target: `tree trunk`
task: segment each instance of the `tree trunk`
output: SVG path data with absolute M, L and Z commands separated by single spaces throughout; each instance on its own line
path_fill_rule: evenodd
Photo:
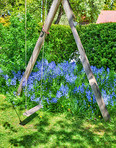
M 58 16 L 54 24 L 59 24 L 61 17 L 63 14 L 63 8 L 61 4 Z

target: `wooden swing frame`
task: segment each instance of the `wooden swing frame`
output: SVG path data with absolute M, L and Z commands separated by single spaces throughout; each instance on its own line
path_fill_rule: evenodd
M 22 85 L 24 80 L 28 80 L 28 78 L 33 68 L 39 54 L 45 39 L 45 38 L 52 23 L 59 6 L 62 1 L 62 3 L 63 7 L 68 19 L 69 24 L 71 28 L 75 41 L 80 54 L 80 59 L 86 74 L 90 85 L 94 94 L 100 110 L 103 117 L 105 121 L 110 120 L 110 116 L 108 112 L 102 96 L 100 91 L 96 80 L 91 69 L 89 62 L 82 44 L 80 38 L 74 25 L 73 19 L 73 15 L 74 16 L 70 6 L 68 0 L 53 0 L 53 2 L 51 6 L 50 10 L 46 19 L 45 22 L 44 26 L 41 32 L 34 49 L 31 57 L 26 68 L 26 70 L 23 76 L 19 86 L 18 88 L 17 95 L 20 95 L 22 90 Z M 29 116 L 38 110 L 43 106 L 40 105 L 38 105 L 28 111 L 24 113 L 24 115 Z

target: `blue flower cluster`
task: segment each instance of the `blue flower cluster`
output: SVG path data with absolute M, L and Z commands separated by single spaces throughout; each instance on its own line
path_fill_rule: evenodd
M 77 66 L 75 62 L 70 63 L 67 61 L 65 61 L 56 65 L 54 61 L 50 63 L 45 59 L 43 61 L 43 74 L 42 78 L 43 82 L 42 89 L 44 93 L 48 93 L 46 98 L 48 105 L 51 101 L 51 103 L 57 103 L 58 99 L 62 98 L 60 97 L 70 98 L 70 93 L 68 92 L 72 92 L 74 96 L 75 95 L 77 94 L 85 98 L 90 102 L 91 102 L 95 103 L 96 101 L 89 84 L 87 86 L 87 82 L 82 81 L 82 83 L 79 81 L 85 79 L 81 76 L 85 74 L 83 69 L 81 70 L 81 74 L 75 75 L 75 70 L 78 71 L 78 70 Z M 112 76 L 110 76 L 110 71 L 108 67 L 106 71 L 105 72 L 104 68 L 98 69 L 94 66 L 91 66 L 91 68 L 101 88 L 100 87 L 106 106 L 109 102 L 112 106 L 113 105 L 115 104 L 116 96 L 116 74 L 113 75 L 113 79 L 112 81 Z M 38 60 L 36 66 L 35 64 L 34 72 L 31 73 L 27 82 L 27 96 L 31 98 L 29 99 L 32 101 L 38 101 L 39 99 L 38 92 L 40 91 L 40 87 L 42 67 L 42 60 L 40 63 Z M 4 75 L 2 70 L 0 68 L 0 75 L 5 79 L 7 87 L 11 86 L 15 86 L 20 82 L 24 72 L 21 75 L 21 70 L 16 73 L 12 71 L 13 76 L 12 78 L 7 75 L 8 74 Z M 59 81 L 61 77 L 65 78 L 62 81 L 64 82 L 59 82 L 59 87 L 55 88 L 55 84 L 52 84 L 52 83 L 54 79 L 56 84 Z M 54 92 L 48 90 L 52 88 L 48 85 L 50 84 L 54 85 L 53 86 L 54 88 Z M 54 96 L 50 96 L 50 94 L 54 93 Z M 76 102 L 79 102 L 78 97 Z M 23 86 L 25 86 L 25 82 L 24 81 Z M 76 84 L 79 83 L 78 85 Z M 25 92 L 25 87 L 24 90 Z

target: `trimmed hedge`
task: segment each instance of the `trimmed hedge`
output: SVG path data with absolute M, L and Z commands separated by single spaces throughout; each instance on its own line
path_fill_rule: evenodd
M 82 26 L 77 26 L 77 30 L 79 34 L 86 53 L 91 65 L 95 66 L 98 68 L 104 67 L 105 69 L 108 67 L 113 70 L 116 70 L 116 23 L 109 23 L 105 24 L 93 24 Z M 17 17 L 14 16 L 10 18 L 10 25 L 6 27 L 1 24 L 0 25 L 0 68 L 1 68 L 5 71 L 9 72 L 12 70 L 16 71 L 21 70 L 23 71 L 25 67 L 25 30 L 24 19 L 21 20 Z M 44 44 L 44 50 L 45 50 L 44 54 L 44 58 L 46 58 L 49 62 L 54 61 L 57 63 L 63 62 L 61 61 L 65 60 L 69 60 L 70 55 L 75 51 L 77 50 L 77 47 L 72 34 L 71 30 L 69 26 L 57 25 L 52 25 L 50 29 L 50 33 L 47 37 Z M 27 63 L 29 60 L 31 55 L 42 28 L 42 24 L 37 25 L 37 24 L 32 17 L 28 13 L 27 18 Z M 42 58 L 42 49 L 40 53 L 40 54 L 37 60 L 41 60 Z
M 91 65 L 95 66 L 98 68 L 104 67 L 105 69 L 108 67 L 113 70 L 116 70 L 116 23 L 107 23 L 105 24 L 91 24 L 83 26 L 77 26 L 77 30 L 81 39 L 82 43 L 88 58 Z M 78 49 L 77 48 L 77 47 L 72 34 L 71 30 L 69 26 L 57 25 L 52 25 L 50 29 L 50 35 L 48 35 L 45 42 L 46 44 L 45 54 L 48 55 L 50 55 L 46 58 L 50 61 L 49 62 L 53 60 L 54 61 L 57 63 L 63 60 L 68 60 L 71 53 Z M 41 24 L 39 24 L 39 31 L 41 31 Z

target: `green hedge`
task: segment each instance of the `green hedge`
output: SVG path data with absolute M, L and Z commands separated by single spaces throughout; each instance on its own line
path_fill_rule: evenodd
M 78 26 L 77 29 L 81 39 L 88 58 L 90 62 L 90 64 L 99 68 L 102 67 L 106 68 L 108 67 L 113 70 L 116 70 L 116 23 L 109 23 L 105 24 L 93 24 L 82 26 Z M 25 67 L 25 33 L 24 16 L 22 16 L 22 20 L 15 16 L 13 16 L 10 20 L 11 24 L 7 27 L 4 27 L 1 23 L 0 26 L 0 68 L 1 68 L 5 71 L 10 72 L 11 70 L 18 71 L 19 69 L 23 71 Z M 44 56 L 49 62 L 54 61 L 57 63 L 61 62 L 64 60 L 69 60 L 69 56 L 76 50 L 77 50 L 77 47 L 72 34 L 71 30 L 69 26 L 57 25 L 52 25 L 50 29 L 50 33 L 47 37 L 44 44 Z M 27 63 L 29 60 L 37 40 L 42 29 L 42 24 L 37 25 L 37 24 L 30 14 L 28 14 L 27 17 Z M 38 60 L 42 60 L 42 49 L 41 51 Z
M 107 23 L 105 24 L 91 24 L 83 26 L 77 26 L 77 30 L 81 39 L 82 43 L 86 53 L 91 65 L 98 67 L 98 68 L 103 67 L 106 69 L 108 67 L 113 70 L 116 70 L 116 23 Z M 50 29 L 50 33 L 47 37 L 45 42 L 46 44 L 45 54 L 49 56 L 48 59 L 50 61 L 54 60 L 56 63 L 61 61 L 64 60 L 68 60 L 71 53 L 78 49 L 77 48 L 77 47 L 72 34 L 71 30 L 69 26 L 57 25 L 52 25 Z M 39 31 L 41 31 L 41 24 L 39 24 Z

